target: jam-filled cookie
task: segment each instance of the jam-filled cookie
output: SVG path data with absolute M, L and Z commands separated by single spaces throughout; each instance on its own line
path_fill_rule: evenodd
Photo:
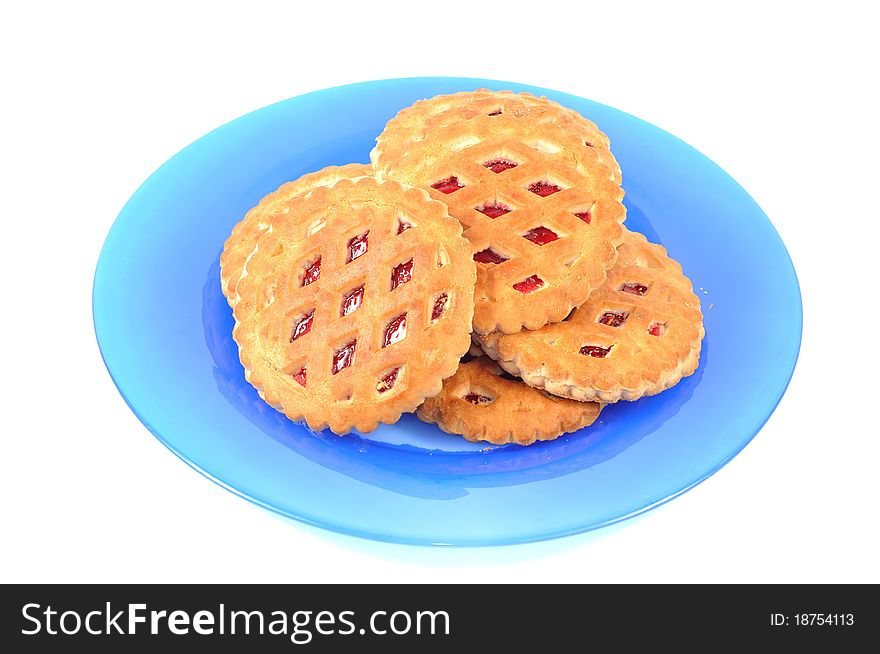
M 427 189 L 433 198 L 448 204 L 450 214 L 461 222 L 477 263 L 474 330 L 482 334 L 498 331 L 512 333 L 560 321 L 600 286 L 616 258 L 625 213 L 619 166 L 609 150 L 609 140 L 592 122 L 554 102 L 527 94 L 481 90 L 436 97 L 413 104 L 388 122 L 371 155 L 376 175 Z
M 619 400 L 633 400 L 663 391 L 694 372 L 698 365 L 704 330 L 699 300 L 679 264 L 669 257 L 662 246 L 649 243 L 644 236 L 627 230 L 615 267 L 610 271 L 606 282 L 564 321 L 538 330 L 506 335 L 498 332 L 478 337 L 480 345 L 502 368 L 520 377 L 528 384 L 559 396 L 584 401 L 615 402 Z
M 264 231 L 236 289 L 239 299 L 234 308 L 236 325 L 233 332 L 248 379 L 266 401 L 294 420 L 305 420 L 312 429 L 329 428 L 340 435 L 354 429 L 370 432 L 380 423 L 394 423 L 403 412 L 412 412 L 425 398 L 440 392 L 443 379 L 453 374 L 469 347 L 476 271 L 468 243 L 461 235 L 461 225 L 449 216 L 444 204 L 431 200 L 426 191 L 368 177 L 355 180 L 343 179 L 331 187 L 321 186 L 285 200 L 271 229 Z
M 488 357 L 483 356 L 462 362 L 457 372 L 444 382 L 442 391 L 436 396 L 425 400 L 416 413 L 425 422 L 437 424 L 444 432 L 461 435 L 468 441 L 487 441 L 494 444 L 514 443 L 528 445 L 540 440 L 552 440 L 568 432 L 572 432 L 592 424 L 598 417 L 602 405 L 594 402 L 581 402 L 557 397 L 529 386 L 504 371 Z

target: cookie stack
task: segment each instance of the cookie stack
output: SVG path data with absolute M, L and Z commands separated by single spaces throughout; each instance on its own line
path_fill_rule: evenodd
M 270 193 L 234 228 L 221 257 L 221 284 L 236 319 L 233 333 L 248 380 L 270 405 L 315 429 L 370 431 L 409 412 L 467 439 L 527 445 L 585 427 L 595 421 L 603 404 L 660 393 L 697 369 L 703 331 L 699 301 L 677 263 L 661 247 L 626 229 L 620 169 L 611 152 L 609 140 L 591 121 L 557 103 L 530 95 L 482 90 L 427 99 L 404 109 L 386 125 L 371 155 L 372 165 L 352 164 L 311 173 Z

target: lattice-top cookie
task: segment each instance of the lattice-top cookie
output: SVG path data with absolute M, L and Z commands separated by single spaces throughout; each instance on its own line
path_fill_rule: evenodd
M 661 392 L 694 372 L 698 364 L 704 330 L 699 300 L 677 262 L 668 257 L 664 248 L 647 242 L 643 235 L 627 231 L 616 266 L 609 272 L 607 281 L 563 322 L 534 331 L 508 335 L 495 333 L 479 338 L 482 348 L 506 370 L 521 377 L 529 384 L 560 396 L 583 401 L 594 400 L 605 402 L 636 399 Z
M 603 282 L 616 257 L 616 247 L 621 243 L 624 212 L 618 167 L 608 148 L 608 139 L 589 120 L 544 98 L 508 92 L 479 91 L 431 98 L 403 110 L 386 125 L 371 156 L 378 175 L 424 188 L 448 205 L 450 214 L 462 223 L 478 267 L 475 301 L 474 331 L 485 334 L 497 329 L 507 334 L 561 320 Z
M 373 174 L 371 166 L 363 164 L 348 164 L 341 166 L 331 166 L 316 172 L 306 174 L 294 181 L 285 183 L 275 191 L 262 198 L 258 205 L 250 210 L 241 221 L 234 226 L 231 234 L 226 241 L 220 258 L 221 270 L 221 288 L 230 305 L 234 307 L 236 300 L 235 287 L 245 269 L 245 263 L 256 247 L 259 238 L 279 216 L 284 216 L 290 199 L 294 196 L 311 190 L 319 186 L 331 186 L 341 179 L 352 179 Z
M 435 96 L 429 99 L 419 101 L 399 112 L 377 139 L 377 146 L 371 156 L 374 162 L 379 155 L 393 167 L 396 161 L 407 167 L 412 165 L 410 160 L 418 159 L 423 151 L 430 148 L 430 143 L 424 143 L 436 131 L 450 125 L 486 116 L 494 118 L 507 114 L 540 126 L 551 124 L 574 134 L 588 147 L 597 149 L 597 157 L 611 172 L 615 181 L 620 181 L 620 168 L 610 151 L 610 140 L 594 123 L 575 111 L 545 97 L 538 97 L 526 92 L 516 93 L 509 91 L 494 92 L 487 89 L 478 89 L 477 91 Z
M 236 289 L 240 298 L 234 309 L 236 324 L 233 334 L 249 379 L 266 401 L 294 420 L 304 419 L 313 430 L 328 427 L 337 433 L 374 430 L 378 423 L 394 423 L 403 411 L 413 411 L 425 397 L 439 393 L 444 378 L 454 373 L 460 357 L 469 349 L 475 268 L 468 243 L 461 235 L 461 226 L 448 215 L 445 205 L 430 199 L 426 191 L 368 177 L 344 181 L 288 199 L 285 215 L 260 237 L 259 245 Z
M 538 440 L 550 440 L 592 424 L 599 415 L 601 405 L 594 402 L 581 402 L 557 397 L 526 385 L 520 380 L 506 373 L 487 357 L 481 356 L 461 363 L 457 372 L 443 383 L 443 389 L 437 396 L 426 399 L 417 412 L 418 417 L 425 422 L 436 423 L 444 432 L 462 435 L 468 441 L 487 441 L 494 444 L 513 443 L 528 445 Z

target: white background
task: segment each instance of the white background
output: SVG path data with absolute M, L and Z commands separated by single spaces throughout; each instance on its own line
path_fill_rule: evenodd
M 806 3 L 729 3 L 724 13 L 711 3 L 654 3 L 469 2 L 410 2 L 239 3 L 237 9 L 218 3 L 17 3 L 0 17 L 0 58 L 5 99 L 0 100 L 0 186 L 2 211 L 4 385 L 0 461 L 0 581 L 286 581 L 587 581 L 878 582 L 878 434 L 875 399 L 878 337 L 877 187 L 880 170 L 878 127 L 876 31 L 857 3 L 835 2 L 822 12 Z M 749 190 L 775 224 L 790 250 L 803 288 L 805 330 L 801 358 L 787 395 L 757 438 L 729 465 L 691 492 L 642 517 L 599 532 L 531 545 L 484 549 L 435 549 L 388 545 L 332 534 L 275 516 L 210 483 L 167 451 L 132 415 L 107 375 L 94 340 L 90 301 L 92 274 L 104 237 L 127 198 L 151 172 L 187 143 L 243 113 L 304 92 L 354 81 L 418 75 L 475 76 L 519 81 L 577 94 L 623 109 L 670 131 L 704 152 Z

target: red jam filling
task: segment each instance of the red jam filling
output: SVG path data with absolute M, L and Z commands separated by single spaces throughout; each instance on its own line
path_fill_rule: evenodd
M 413 227 L 413 225 L 399 218 L 399 224 L 397 232 L 398 235 L 409 229 Z
M 380 394 L 386 392 L 392 388 L 397 380 L 400 368 L 395 368 L 379 380 L 377 384 L 377 390 Z
M 399 286 L 408 282 L 412 279 L 413 258 L 393 268 L 391 282 L 391 290 L 395 289 Z
M 558 235 L 551 230 L 543 226 L 539 226 L 530 230 L 523 235 L 524 238 L 538 245 L 543 245 L 558 239 Z
M 460 183 L 456 176 L 452 176 L 439 181 L 431 185 L 431 188 L 435 189 L 445 194 L 450 194 L 464 187 L 464 185 Z
M 648 333 L 653 336 L 659 336 L 663 333 L 665 325 L 658 323 L 653 323 L 648 329 Z
M 583 212 L 576 212 L 573 214 L 587 224 L 591 223 L 591 211 L 585 211 Z
M 593 143 L 592 143 L 588 141 L 584 141 L 585 146 L 590 147 L 594 147 Z
M 532 184 L 528 187 L 529 191 L 542 197 L 546 197 L 555 193 L 563 189 L 556 185 L 545 181 L 540 181 Z
M 310 332 L 315 309 L 302 316 L 296 324 L 289 342 L 292 342 L 304 335 Z
M 648 287 L 642 284 L 638 283 L 623 283 L 619 289 L 619 291 L 641 296 L 645 295 L 648 291 Z
M 321 257 L 319 256 L 315 261 L 306 268 L 302 281 L 301 286 L 305 286 L 314 282 L 320 277 Z
M 445 310 L 448 303 L 448 297 L 446 293 L 442 293 L 436 298 L 432 311 L 431 320 L 435 321 L 440 318 L 443 314 Z
M 362 304 L 364 293 L 364 287 L 362 284 L 361 286 L 352 290 L 345 295 L 342 302 L 341 311 L 341 316 L 345 316 L 353 312 Z
M 307 370 L 305 366 L 298 371 L 293 375 L 294 380 L 300 384 L 301 386 L 306 387 L 307 379 Z
M 354 363 L 356 351 L 357 341 L 353 340 L 345 345 L 334 353 L 332 364 L 332 374 L 336 374 L 340 371 L 350 366 Z
M 407 331 L 406 322 L 406 314 L 401 314 L 388 323 L 384 331 L 382 346 L 383 348 L 403 340 L 406 336 Z
M 580 354 L 590 356 L 596 358 L 602 358 L 606 357 L 610 350 L 612 346 L 605 348 L 600 346 L 586 345 L 581 347 L 579 351 Z
M 497 159 L 485 162 L 484 166 L 497 174 L 509 169 L 514 168 L 519 164 L 506 159 Z
M 512 209 L 501 203 L 496 201 L 491 203 L 487 202 L 480 207 L 476 207 L 476 210 L 493 219 L 506 214 L 512 211 Z
M 501 108 L 498 109 L 488 114 L 488 116 L 496 116 L 502 114 L 503 109 Z
M 474 261 L 481 263 L 492 264 L 498 264 L 509 259 L 497 253 L 490 248 L 485 249 L 474 254 Z
M 468 393 L 462 398 L 468 402 L 476 405 L 487 404 L 491 402 L 492 398 L 480 394 L 474 393 Z
M 629 315 L 628 313 L 624 312 L 619 313 L 615 312 L 605 312 L 600 317 L 598 321 L 601 324 L 613 327 L 619 327 L 625 323 Z
M 350 262 L 366 253 L 368 249 L 368 237 L 369 231 L 363 234 L 356 236 L 349 240 L 348 247 L 348 257 L 347 262 Z
M 514 289 L 524 294 L 530 293 L 543 287 L 544 283 L 537 275 L 533 275 L 513 285 Z

